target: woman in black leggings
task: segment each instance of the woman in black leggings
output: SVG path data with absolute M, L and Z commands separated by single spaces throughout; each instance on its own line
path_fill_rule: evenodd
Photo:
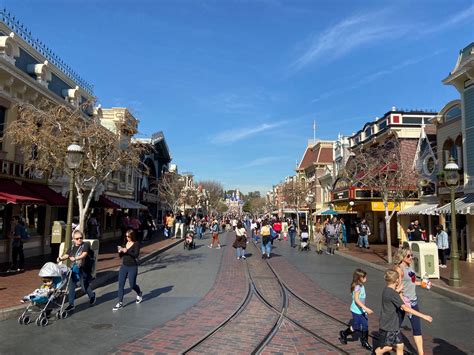
M 125 247 L 118 246 L 118 253 L 122 260 L 119 272 L 118 285 L 118 302 L 113 309 L 115 311 L 123 308 L 123 299 L 125 282 L 128 276 L 130 288 L 134 290 L 137 294 L 136 299 L 137 304 L 141 303 L 142 299 L 142 293 L 139 286 L 136 283 L 138 268 L 139 245 L 137 241 L 133 230 L 129 229 L 126 233 Z

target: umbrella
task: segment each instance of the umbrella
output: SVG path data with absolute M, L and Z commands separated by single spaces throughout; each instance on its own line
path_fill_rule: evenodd
M 322 212 L 321 211 L 321 215 L 338 215 L 338 212 L 334 211 L 336 210 L 329 209 L 327 210 L 326 210 Z

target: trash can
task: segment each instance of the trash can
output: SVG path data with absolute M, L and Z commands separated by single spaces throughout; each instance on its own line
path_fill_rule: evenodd
M 423 241 L 419 242 L 418 241 L 414 242 L 409 242 L 413 257 L 412 266 L 418 277 L 422 278 L 425 274 L 430 278 L 440 278 L 439 270 L 438 251 L 436 243 L 427 243 Z

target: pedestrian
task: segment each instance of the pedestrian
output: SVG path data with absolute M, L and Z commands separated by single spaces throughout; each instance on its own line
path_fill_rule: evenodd
M 140 231 L 141 223 L 137 216 L 135 215 L 131 218 L 130 223 L 130 228 L 133 229 L 134 232 L 137 239 L 138 239 L 139 233 Z
M 327 254 L 334 255 L 337 241 L 340 233 L 339 225 L 337 222 L 337 217 L 333 217 L 331 221 L 326 226 L 324 230 L 324 233 L 326 237 L 327 247 Z
M 288 234 L 290 241 L 290 246 L 293 248 L 297 247 L 296 246 L 295 237 L 296 239 L 296 233 L 297 233 L 295 221 L 293 219 L 289 219 L 288 226 Z
M 172 212 L 169 212 L 166 218 L 165 226 L 166 225 L 165 237 L 170 238 L 171 238 L 173 232 L 173 228 L 175 220 L 174 216 Z
M 93 213 L 89 218 L 87 224 L 87 231 L 88 239 L 96 239 L 100 236 L 99 235 L 100 226 L 95 213 Z
M 204 226 L 205 221 L 204 223 L 203 219 L 199 219 L 196 224 L 196 232 L 199 239 L 202 239 Z
M 347 248 L 347 229 L 345 223 L 345 221 L 343 217 L 341 217 L 340 220 L 340 228 L 342 240 L 342 243 L 345 249 Z
M 439 264 L 440 268 L 445 268 L 447 267 L 446 262 L 446 253 L 449 248 L 449 242 L 447 233 L 444 230 L 442 225 L 437 225 L 436 228 L 437 229 L 436 240 L 438 251 L 439 260 Z
M 220 249 L 221 247 L 219 239 L 219 225 L 217 220 L 213 220 L 211 227 L 212 239 L 211 243 L 208 247 L 212 249 L 215 243 L 217 243 L 217 249 Z
M 380 242 L 383 243 L 385 242 L 385 231 L 386 227 L 385 220 L 384 218 L 380 218 L 379 223 L 379 234 Z
M 236 248 L 237 258 L 238 260 L 242 258 L 242 259 L 246 259 L 245 254 L 245 250 L 246 246 L 247 238 L 246 239 L 247 234 L 246 230 L 243 225 L 241 221 L 238 221 L 236 227 L 235 231 L 236 237 L 232 247 Z
M 309 239 L 309 230 L 307 224 L 306 225 L 305 221 L 301 221 L 300 234 L 300 240 L 302 241 L 304 238 L 307 242 Z
M 361 222 L 356 228 L 358 235 L 358 244 L 359 248 L 363 248 L 370 249 L 368 238 L 370 236 L 371 232 L 369 227 L 365 218 L 363 218 Z
M 411 223 L 409 227 L 407 230 L 407 231 L 411 236 L 411 241 L 423 241 L 423 235 L 425 232 L 425 231 L 419 223 L 419 219 L 415 219 L 412 225 Z
M 180 239 L 183 239 L 184 235 L 184 219 L 180 211 L 179 211 L 176 216 L 175 219 L 175 229 L 174 238 L 177 239 L 178 239 L 178 234 L 180 235 Z
M 323 252 L 322 248 L 324 243 L 323 226 L 321 223 L 321 221 L 319 217 L 316 222 L 315 229 L 314 239 L 316 248 L 316 252 L 319 254 L 322 254 Z
M 279 219 L 280 218 L 276 218 L 276 219 L 274 222 L 272 227 L 275 233 L 275 237 L 272 239 L 276 239 L 281 240 L 281 237 L 282 225 Z
M 394 259 L 395 271 L 399 273 L 400 282 L 403 287 L 402 296 L 410 306 L 414 310 L 419 312 L 418 300 L 416 292 L 416 286 L 421 286 L 421 282 L 416 280 L 416 274 L 412 268 L 411 265 L 413 258 L 412 252 L 408 246 L 405 246 L 399 249 Z M 423 353 L 423 342 L 420 317 L 416 315 L 411 315 L 409 318 L 411 325 L 413 337 L 418 353 L 422 355 Z M 402 313 L 401 322 L 406 314 Z
M 80 282 L 82 291 L 88 295 L 90 305 L 94 305 L 96 301 L 96 296 L 91 287 L 92 274 L 94 263 L 94 256 L 89 242 L 85 242 L 83 233 L 79 230 L 75 230 L 73 233 L 73 243 L 68 251 L 57 259 L 58 262 L 69 259 L 73 264 L 71 268 L 71 278 L 68 287 L 68 307 L 64 310 L 69 311 L 73 311 L 75 308 L 74 304 L 75 300 L 75 291 L 77 282 Z
M 270 258 L 271 252 L 271 238 L 272 240 L 271 233 L 271 229 L 267 220 L 262 221 L 262 226 L 260 230 L 261 239 L 261 243 L 262 259 L 265 259 Z
M 115 311 L 123 308 L 123 302 L 125 282 L 128 276 L 130 288 L 136 292 L 136 304 L 142 303 L 143 298 L 143 294 L 136 282 L 138 271 L 139 243 L 137 242 L 135 232 L 131 229 L 126 232 L 126 239 L 124 242 L 124 246 L 118 246 L 117 248 L 119 256 L 121 259 L 121 265 L 119 270 L 118 283 L 118 303 L 112 308 Z
M 146 241 L 151 240 L 154 230 L 156 229 L 154 221 L 150 213 L 147 212 L 144 216 L 143 221 L 143 241 Z
M 367 273 L 363 270 L 358 268 L 354 271 L 351 286 L 352 302 L 350 308 L 352 316 L 352 324 L 345 330 L 339 331 L 339 339 L 343 344 L 347 344 L 347 336 L 356 332 L 360 332 L 360 342 L 362 347 L 370 351 L 374 350 L 368 341 L 369 328 L 368 330 L 368 315 L 373 314 L 373 310 L 366 306 L 366 293 L 364 284 L 367 282 Z
M 401 285 L 399 276 L 396 270 L 386 270 L 384 277 L 386 285 L 382 293 L 382 306 L 379 324 L 379 333 L 378 344 L 375 350 L 375 355 L 383 354 L 395 350 L 397 355 L 403 355 L 404 351 L 404 346 L 401 335 L 400 328 L 400 318 L 403 313 L 410 313 L 412 317 L 422 318 L 429 322 L 432 322 L 432 317 L 421 313 L 415 309 L 411 308 L 405 304 L 400 296 Z M 423 352 L 419 353 L 417 354 L 423 354 Z
M 11 248 L 12 246 L 12 264 L 9 271 L 15 271 L 19 272 L 24 271 L 24 261 L 23 240 L 22 235 L 24 235 L 26 227 L 21 220 L 19 216 L 13 216 L 11 222 L 10 238 L 12 241 Z

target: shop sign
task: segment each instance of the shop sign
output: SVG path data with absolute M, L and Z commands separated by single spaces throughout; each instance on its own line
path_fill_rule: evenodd
M 338 212 L 346 212 L 348 210 L 348 206 L 344 204 L 334 204 L 334 210 Z
M 349 192 L 348 190 L 344 190 L 346 191 L 333 192 L 333 196 L 334 200 L 347 199 L 349 198 Z
M 385 211 L 385 207 L 383 202 L 378 202 L 371 202 L 371 210 L 374 211 Z M 388 205 L 388 209 L 389 211 L 393 211 L 394 209 L 394 204 L 393 202 L 389 202 Z M 400 204 L 398 204 L 396 210 L 396 211 L 400 211 Z

